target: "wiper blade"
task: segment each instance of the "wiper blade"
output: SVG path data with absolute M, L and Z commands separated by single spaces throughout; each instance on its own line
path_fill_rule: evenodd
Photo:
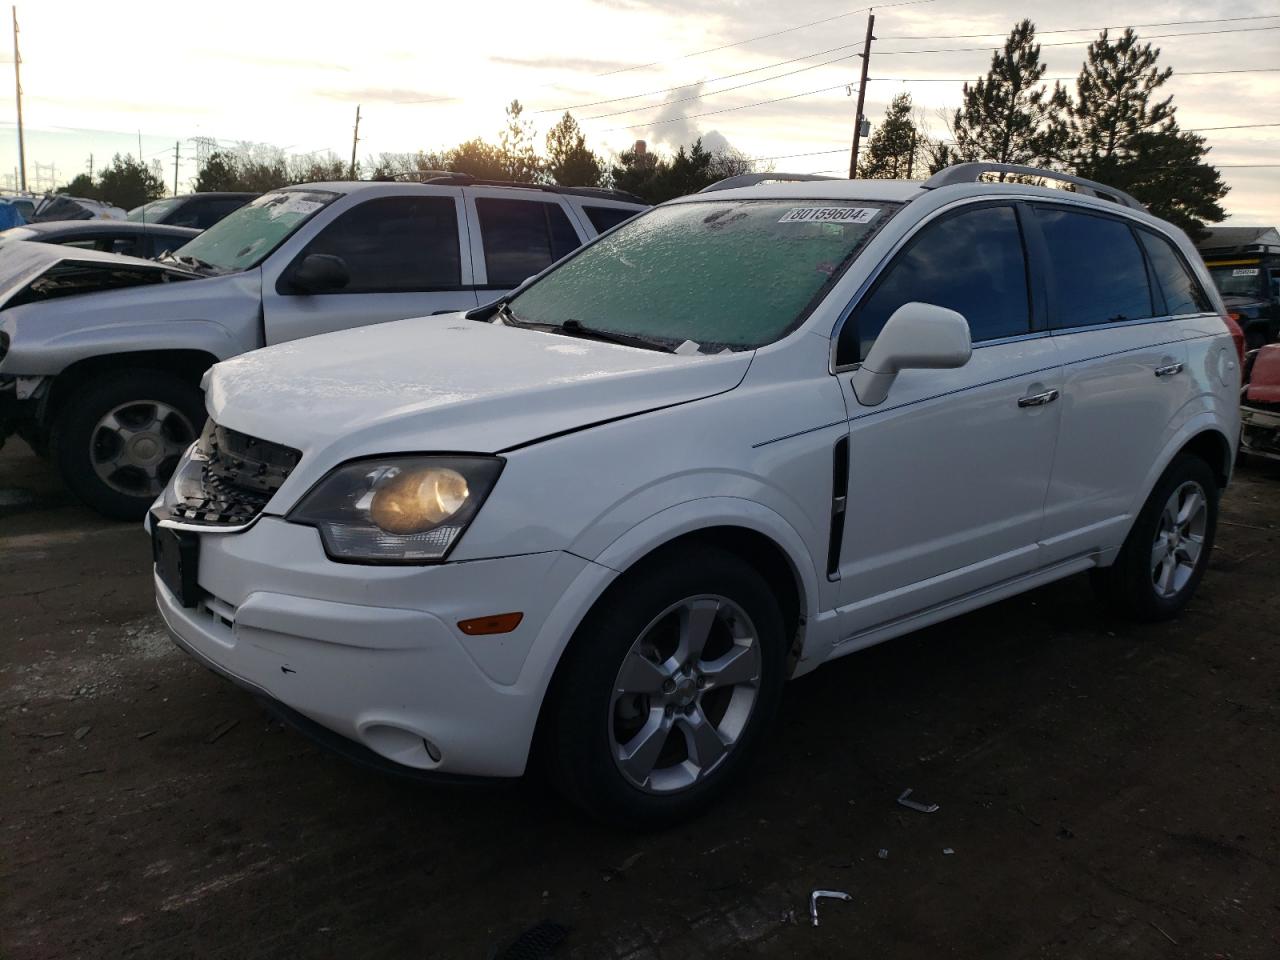
M 190 264 L 194 269 L 203 270 L 213 273 L 219 272 L 218 268 L 207 262 L 193 256 L 188 255 L 186 256 L 173 256 L 176 261 Z
M 578 320 L 571 318 L 565 320 L 557 327 L 552 324 L 549 328 L 553 332 L 557 330 L 575 336 L 603 341 L 627 346 L 631 346 L 671 353 L 674 349 L 665 344 L 642 337 L 605 330 L 584 325 Z

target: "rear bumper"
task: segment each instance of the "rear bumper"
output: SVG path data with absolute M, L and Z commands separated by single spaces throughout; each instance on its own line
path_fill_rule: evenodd
M 1280 413 L 1249 406 L 1241 406 L 1241 448 L 1244 453 L 1259 457 L 1280 460 Z

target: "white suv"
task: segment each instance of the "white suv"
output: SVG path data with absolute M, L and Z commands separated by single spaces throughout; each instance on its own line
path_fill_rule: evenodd
M 424 773 L 517 777 L 536 753 L 569 796 L 600 816 L 650 825 L 686 816 L 720 793 L 758 745 L 786 681 L 836 657 L 1086 569 L 1127 612 L 1150 620 L 1173 616 L 1188 602 L 1206 565 L 1239 431 L 1237 358 L 1218 299 L 1187 237 L 1120 192 L 1073 179 L 1073 192 L 983 179 L 990 172 L 1052 178 L 1045 172 L 976 163 L 950 168 L 928 181 L 727 182 L 656 208 L 605 235 L 486 309 L 289 343 L 216 365 L 205 380 L 210 423 L 152 512 L 158 606 L 180 646 L 358 757 Z

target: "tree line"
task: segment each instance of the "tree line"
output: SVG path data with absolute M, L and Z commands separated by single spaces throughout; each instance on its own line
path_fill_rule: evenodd
M 1204 223 L 1221 221 L 1226 214 L 1219 203 L 1228 190 L 1219 173 L 1206 159 L 1209 150 L 1202 135 L 1180 129 L 1172 97 L 1161 90 L 1173 71 L 1158 65 L 1159 49 L 1141 41 L 1132 28 L 1113 38 L 1105 29 L 1089 47 L 1072 90 L 1058 82 L 1049 91 L 1042 80 L 1046 71 L 1032 21 L 1024 19 L 1012 29 L 1002 48 L 994 53 L 987 75 L 963 87 L 961 106 L 943 118 L 951 138 L 930 138 L 925 121 L 914 113 L 910 94 L 899 94 L 888 106 L 884 122 L 877 128 L 859 165 L 859 177 L 904 178 L 926 168 L 930 174 L 957 162 L 982 160 L 1042 167 L 1095 180 L 1133 194 L 1155 215 L 1177 224 L 1194 237 L 1204 236 Z
M 983 160 L 1043 167 L 1100 181 L 1133 194 L 1158 216 L 1178 224 L 1194 236 L 1203 234 L 1204 223 L 1223 220 L 1221 200 L 1229 190 L 1207 158 L 1209 151 L 1202 136 L 1180 128 L 1172 98 L 1161 90 L 1173 71 L 1158 65 L 1159 52 L 1130 29 L 1113 38 L 1105 29 L 1089 47 L 1072 90 L 1056 81 L 1051 91 L 1043 82 L 1046 70 L 1032 21 L 1025 19 L 1015 25 L 984 76 L 964 85 L 959 108 L 941 115 L 949 137 L 934 137 L 906 93 L 894 97 L 859 161 L 860 178 L 912 178 L 935 172 L 955 162 Z M 360 178 L 380 180 L 422 180 L 443 172 L 464 173 L 480 179 L 616 188 L 655 203 L 697 191 L 720 179 L 757 169 L 757 164 L 731 148 L 710 151 L 699 140 L 670 152 L 629 149 L 608 158 L 591 149 L 576 119 L 567 111 L 540 142 L 519 100 L 512 100 L 494 143 L 479 136 L 449 149 L 379 154 L 355 166 L 332 153 L 288 156 L 277 147 L 246 143 L 210 154 L 191 186 L 196 190 L 264 191 L 294 183 Z M 81 174 L 65 190 L 131 207 L 166 194 L 159 168 L 119 155 L 93 179 Z

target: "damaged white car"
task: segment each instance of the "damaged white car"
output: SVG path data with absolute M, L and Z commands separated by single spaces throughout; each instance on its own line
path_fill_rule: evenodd
M 1191 599 L 1211 552 L 1219 492 L 1229 479 L 1239 427 L 1237 354 L 1203 265 L 1185 235 L 1121 193 L 1079 180 L 1074 193 L 980 179 L 990 172 L 1053 179 L 1047 172 L 975 163 L 952 168 L 930 180 L 733 184 L 676 200 L 635 218 L 493 306 L 427 323 L 408 321 L 282 345 L 214 366 L 206 380 L 209 425 L 151 514 L 157 603 L 178 644 L 269 702 L 300 726 L 359 757 L 419 775 L 520 776 L 532 759 L 548 763 L 564 793 L 603 817 L 652 824 L 688 816 L 725 791 L 760 744 L 785 682 L 834 658 L 1077 572 L 1093 571 L 1107 594 L 1139 618 L 1171 618 Z

